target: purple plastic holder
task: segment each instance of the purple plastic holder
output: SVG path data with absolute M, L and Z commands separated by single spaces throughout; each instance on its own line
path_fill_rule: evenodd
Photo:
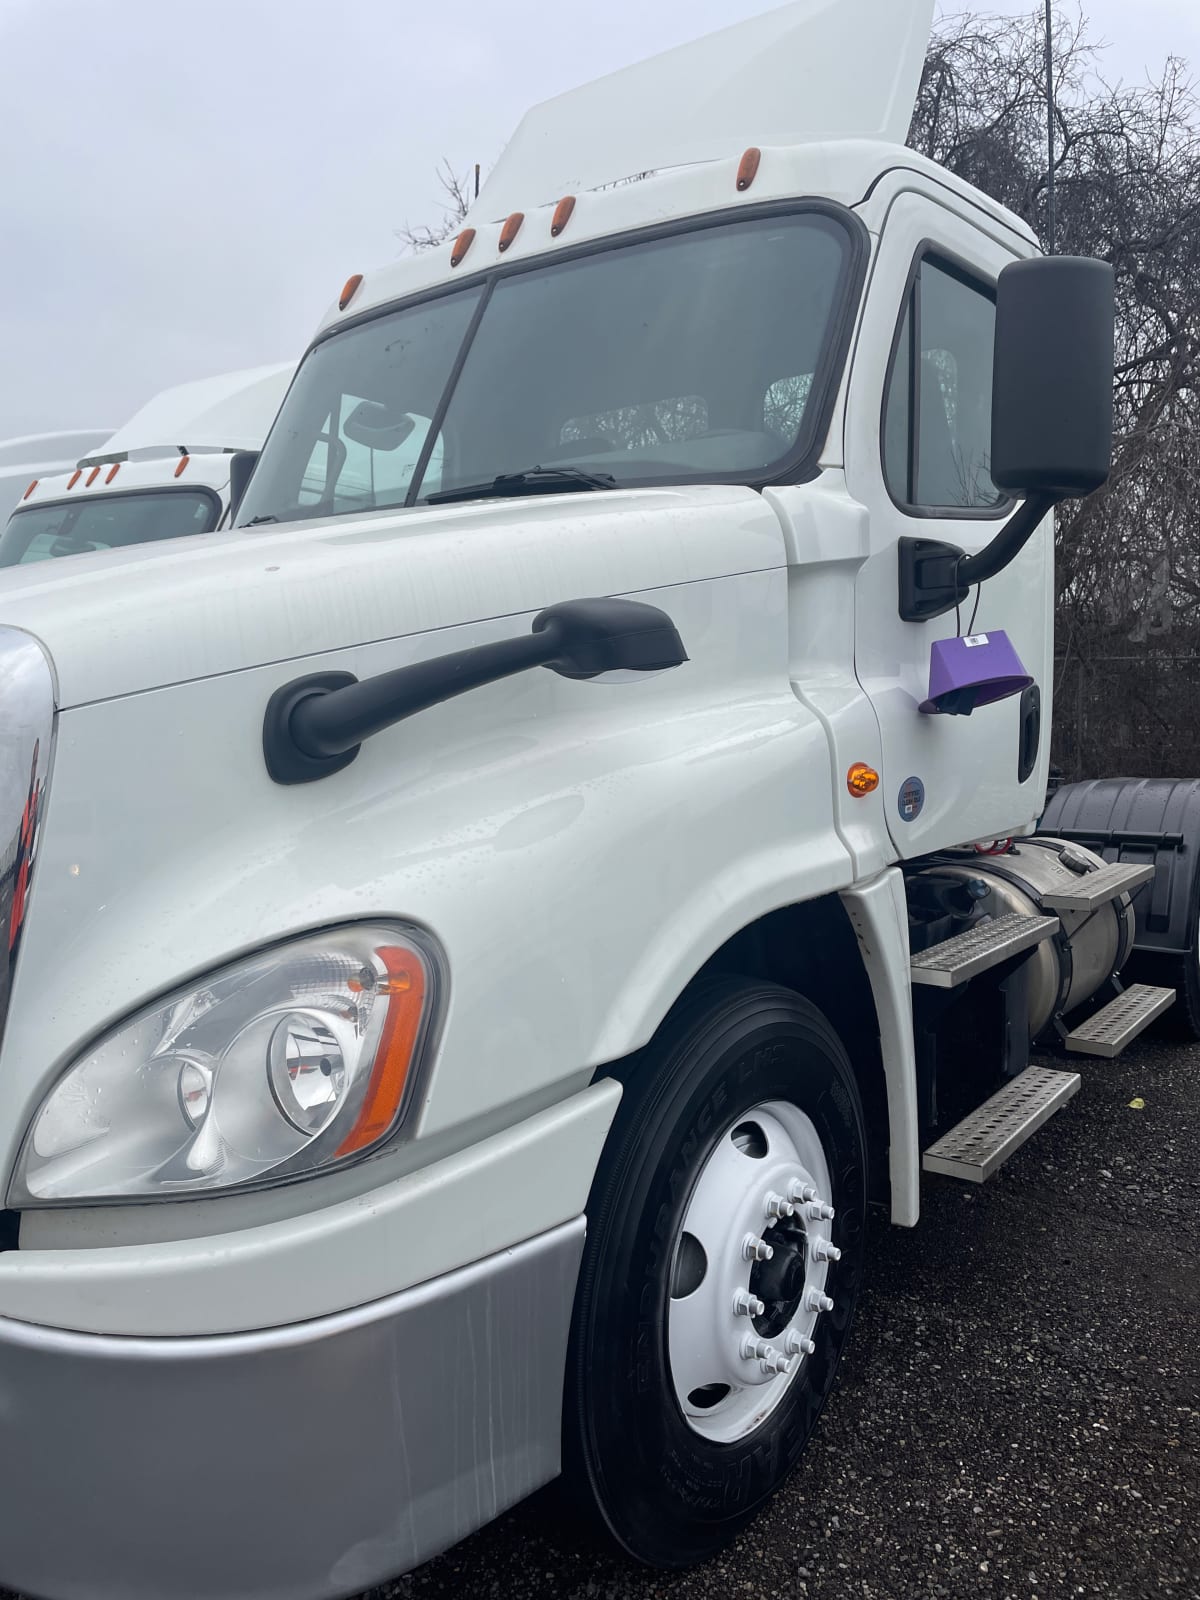
M 970 715 L 977 707 L 1017 695 L 1033 683 L 1004 631 L 994 630 L 987 633 L 935 641 L 931 652 L 929 697 L 918 707 L 922 714 Z

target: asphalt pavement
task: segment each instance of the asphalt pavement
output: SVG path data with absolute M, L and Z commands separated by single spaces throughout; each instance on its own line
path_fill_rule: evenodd
M 686 1574 L 655 1574 L 582 1540 L 566 1520 L 555 1490 L 546 1491 L 439 1559 L 362 1600 L 525 1600 L 927 1600 L 1056 1600 L 1069 1596 L 1196 1600 L 1200 1597 L 1200 1048 L 1139 1041 L 1115 1062 L 1070 1060 L 1085 1076 L 1080 1094 L 985 1186 L 926 1179 L 923 1221 L 913 1232 L 878 1225 L 870 1244 L 866 1287 L 838 1383 L 807 1454 L 777 1499 L 722 1557 Z

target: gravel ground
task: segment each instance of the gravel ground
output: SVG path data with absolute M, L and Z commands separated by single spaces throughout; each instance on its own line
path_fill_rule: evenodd
M 1117 1062 L 1081 1062 L 1084 1086 L 1074 1101 L 982 1188 L 926 1179 L 923 1223 L 913 1232 L 878 1226 L 870 1246 L 866 1289 L 837 1387 L 807 1456 L 772 1505 L 724 1556 L 686 1575 L 653 1574 L 582 1542 L 563 1519 L 552 1488 L 433 1563 L 362 1600 L 418 1600 L 553 1597 L 557 1600 L 926 1600 L 1056 1600 L 1069 1595 L 1198 1600 L 1200 1587 L 1200 1050 L 1154 1043 L 1137 1043 Z

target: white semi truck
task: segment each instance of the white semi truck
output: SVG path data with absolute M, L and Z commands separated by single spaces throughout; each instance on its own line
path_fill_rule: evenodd
M 640 1560 L 668 1567 L 703 1559 L 748 1522 L 798 1462 L 835 1378 L 862 1280 L 868 1206 L 916 1226 L 925 1173 L 979 1182 L 1085 1083 L 1070 1056 L 1109 1056 L 1171 1002 L 1170 986 L 1119 986 L 1147 864 L 1107 863 L 1080 842 L 1032 836 L 1046 796 L 1052 660 L 1052 504 L 1103 482 L 1111 445 L 1112 282 L 1101 262 L 1042 258 L 1024 222 L 903 145 L 930 24 L 931 0 L 802 0 L 536 108 L 521 127 L 456 241 L 348 282 L 305 355 L 228 534 L 20 572 L 0 584 L 5 962 L 0 1108 L 0 1583 L 54 1600 L 325 1600 L 416 1566 L 562 1471 L 583 1506 Z M 1031 1039 L 1060 1035 L 1064 1065 L 1030 1066 Z
M 242 489 L 295 371 L 295 362 L 246 369 L 172 387 L 156 396 L 119 430 L 66 467 L 63 463 L 23 484 L 20 498 L 0 537 L 0 568 L 69 555 L 79 555 L 208 532 L 227 524 L 231 504 Z

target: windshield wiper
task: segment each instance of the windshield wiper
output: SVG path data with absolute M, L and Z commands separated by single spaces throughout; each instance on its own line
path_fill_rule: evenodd
M 616 479 L 605 473 L 595 473 L 569 466 L 544 468 L 539 466 L 526 471 L 501 475 L 488 482 L 437 492 L 424 498 L 426 505 L 529 494 L 570 492 L 585 489 L 605 490 L 618 488 Z

